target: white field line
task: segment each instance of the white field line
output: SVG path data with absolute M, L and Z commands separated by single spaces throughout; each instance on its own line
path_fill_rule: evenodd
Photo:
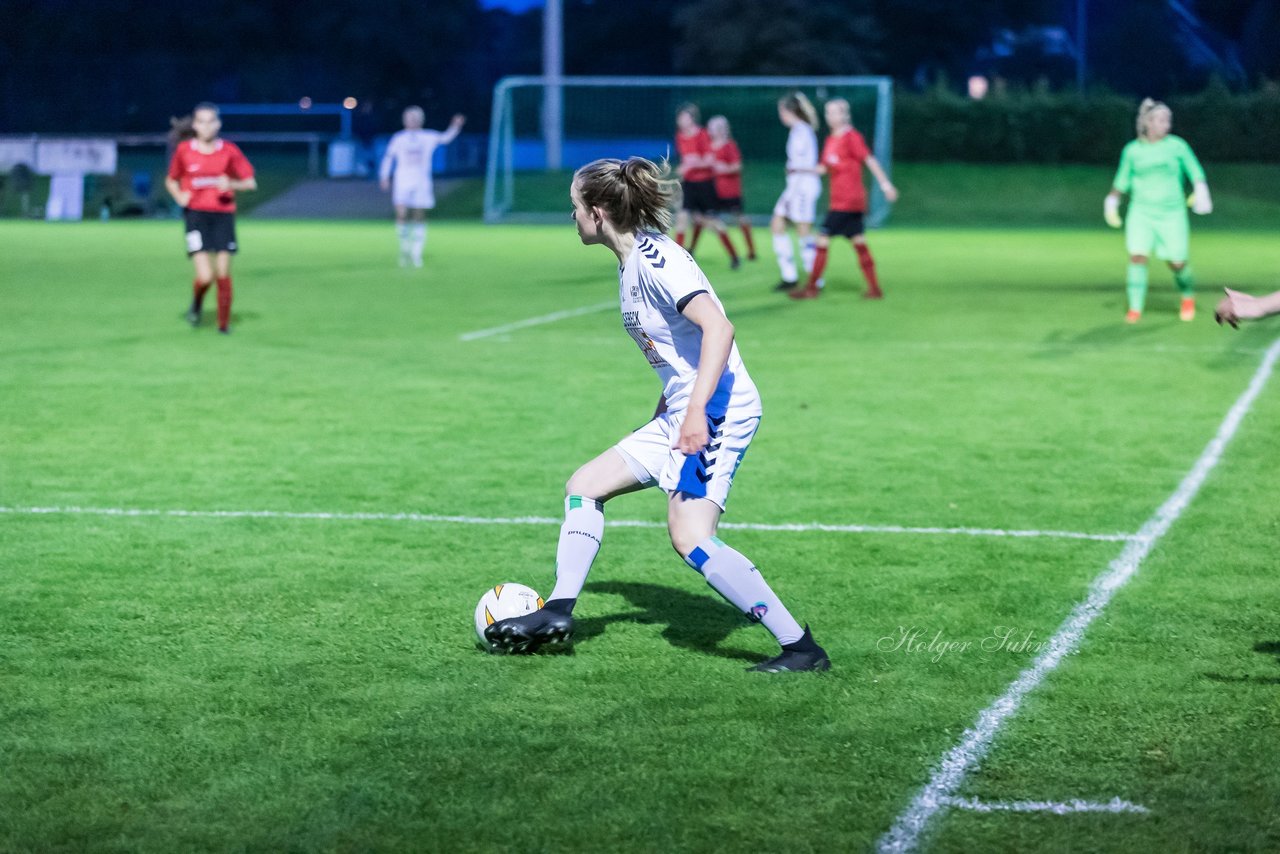
M 1003 811 L 1016 812 L 1045 812 L 1060 815 L 1079 813 L 1150 813 L 1146 807 L 1128 802 L 1117 797 L 1106 803 L 1088 802 L 1076 799 L 1066 802 L 1021 801 L 1015 802 L 983 802 L 976 799 L 952 798 L 943 798 L 944 805 L 953 808 L 987 813 Z
M 962 782 L 988 751 L 995 736 L 1005 722 L 1015 714 L 1025 696 L 1036 687 L 1068 656 L 1077 649 L 1089 625 L 1100 615 L 1115 594 L 1134 576 L 1143 560 L 1184 511 L 1218 463 L 1225 448 L 1266 383 L 1280 354 L 1280 338 L 1270 345 L 1249 384 L 1227 414 L 1217 432 L 1172 495 L 1150 517 L 1122 551 L 1092 583 L 1087 598 L 1077 605 L 1029 668 L 1023 671 L 999 698 L 980 713 L 974 725 L 966 730 L 960 742 L 941 758 L 929 781 L 876 844 L 879 852 L 907 852 L 916 850 L 925 831 L 940 811 L 951 805 Z
M 494 336 L 529 327 L 555 322 L 561 320 L 602 311 L 618 307 L 618 300 L 611 301 L 573 309 L 564 310 L 541 316 L 524 319 L 503 325 L 464 333 L 459 336 L 460 341 L 470 341 Z
M 204 510 L 80 507 L 16 507 L 0 506 L 0 514 L 27 515 L 84 515 L 130 517 L 255 518 L 299 520 L 344 521 L 380 521 L 480 525 L 562 525 L 563 519 L 531 516 L 511 517 L 486 517 L 456 516 L 407 512 L 393 513 L 359 512 L 301 512 L 262 510 Z M 782 523 L 722 523 L 720 529 L 777 532 L 812 532 L 945 535 L 1029 538 L 1035 537 L 1105 541 L 1129 541 L 1134 535 L 1119 533 L 1096 534 L 1070 531 L 924 527 Z M 640 520 L 606 520 L 606 526 L 622 528 L 666 528 L 666 522 Z

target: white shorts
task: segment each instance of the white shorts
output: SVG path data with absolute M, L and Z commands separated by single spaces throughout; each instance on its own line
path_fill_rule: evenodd
M 812 223 L 816 221 L 816 213 L 817 203 L 822 191 L 822 185 L 819 176 L 810 174 L 792 174 L 787 177 L 787 183 L 773 210 L 773 215 L 784 217 L 794 223 Z
M 684 412 L 662 414 L 613 446 L 627 463 L 639 482 L 645 486 L 657 485 L 668 494 L 678 492 L 709 499 L 724 509 L 734 476 L 759 425 L 760 416 L 733 419 L 731 412 L 726 418 L 709 419 L 710 443 L 700 454 L 687 456 L 671 447 L 678 436 Z
M 393 184 L 392 197 L 394 206 L 401 206 L 416 209 L 432 209 L 436 206 L 432 183 L 417 182 L 410 184 Z

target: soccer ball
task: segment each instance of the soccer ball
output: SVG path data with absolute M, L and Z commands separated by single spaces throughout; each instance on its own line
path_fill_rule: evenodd
M 544 600 L 530 587 L 516 583 L 504 583 L 487 590 L 478 603 L 475 610 L 475 628 L 480 641 L 487 646 L 488 642 L 484 634 L 486 627 L 500 620 L 518 616 L 535 611 L 543 606 Z

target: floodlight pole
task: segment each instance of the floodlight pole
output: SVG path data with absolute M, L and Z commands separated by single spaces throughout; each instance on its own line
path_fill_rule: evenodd
M 1082 94 L 1085 90 L 1087 55 L 1087 0 L 1077 0 L 1076 64 L 1077 87 Z
M 563 0 L 546 0 L 543 24 L 543 75 L 548 82 L 544 92 L 542 126 L 546 155 L 546 169 L 558 170 L 562 167 L 563 115 L 563 93 L 562 80 L 564 72 L 563 53 Z

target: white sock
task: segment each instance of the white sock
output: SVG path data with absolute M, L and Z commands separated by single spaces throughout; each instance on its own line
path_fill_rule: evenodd
M 783 281 L 793 282 L 797 281 L 798 275 L 795 262 L 793 245 L 789 235 L 785 234 L 773 234 L 772 240 L 775 253 Z
M 580 594 L 592 564 L 600 548 L 604 527 L 603 503 L 591 499 L 572 495 L 565 498 L 565 520 L 561 528 L 556 557 L 556 585 L 546 601 L 560 599 L 576 599 Z
M 710 537 L 698 545 L 685 560 L 703 575 L 708 584 L 750 619 L 761 622 L 784 646 L 800 640 L 804 634 L 804 630 L 788 611 L 750 560 L 715 537 Z
M 422 262 L 427 233 L 427 227 L 425 223 L 415 223 L 412 227 L 411 231 L 410 242 L 411 253 L 414 261 L 419 264 Z
M 801 249 L 802 264 L 806 274 L 810 273 L 813 268 L 817 252 L 816 239 L 811 236 L 800 239 Z
M 399 242 L 400 252 L 403 257 L 409 254 L 409 228 L 408 224 L 397 224 L 396 231 Z

